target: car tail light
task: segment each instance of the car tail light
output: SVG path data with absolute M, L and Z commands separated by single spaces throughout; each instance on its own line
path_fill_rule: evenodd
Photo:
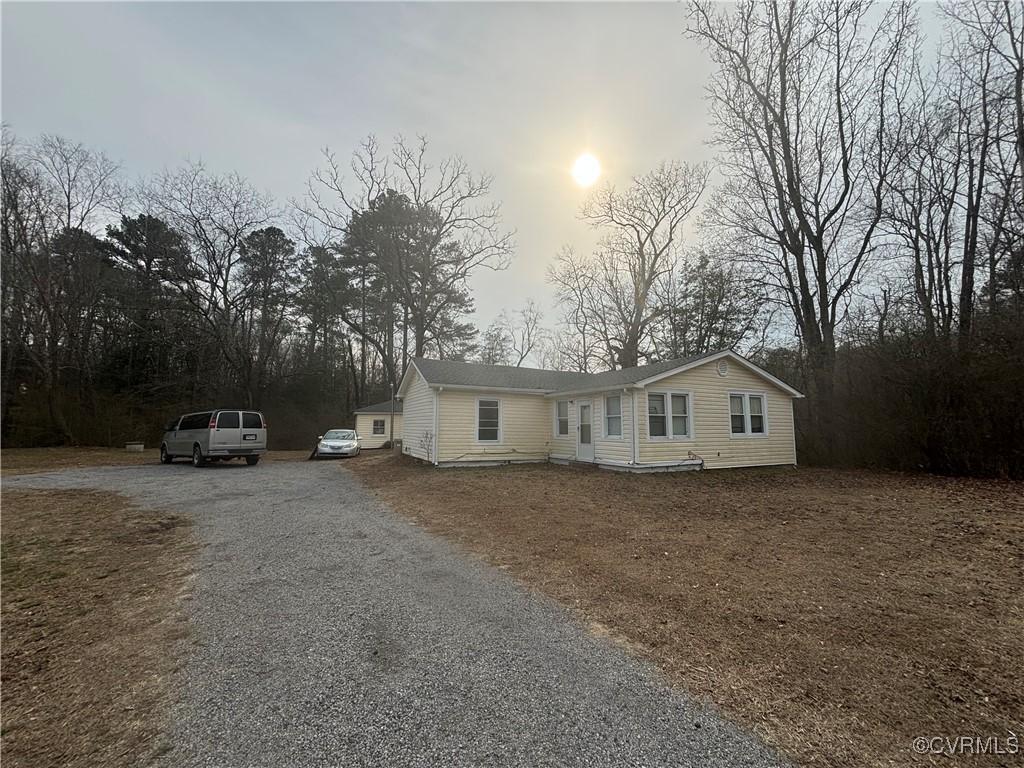
M 262 428 L 267 430 L 267 423 L 265 419 L 261 413 Z
M 210 429 L 214 429 L 216 426 L 217 415 L 214 413 L 211 417 L 208 427 Z

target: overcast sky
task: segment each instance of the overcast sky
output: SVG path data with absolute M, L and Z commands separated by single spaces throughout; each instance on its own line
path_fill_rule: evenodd
M 196 4 L 20 4 L 2 3 L 2 118 L 22 138 L 56 132 L 108 153 L 134 178 L 199 158 L 215 171 L 236 170 L 283 202 L 300 193 L 325 144 L 345 156 L 370 132 L 383 142 L 398 134 L 427 134 L 436 157 L 458 152 L 473 170 L 494 174 L 494 197 L 502 202 L 505 225 L 517 231 L 516 255 L 508 272 L 482 275 L 473 281 L 479 322 L 485 324 L 504 307 L 515 310 L 531 297 L 550 307 L 545 269 L 563 243 L 587 249 L 594 238 L 576 216 L 584 194 L 567 173 L 574 158 L 587 148 L 600 158 L 607 178 L 621 182 L 665 159 L 702 160 L 709 155 L 703 85 L 711 69 L 703 53 L 683 35 L 683 9 L 678 4 Z

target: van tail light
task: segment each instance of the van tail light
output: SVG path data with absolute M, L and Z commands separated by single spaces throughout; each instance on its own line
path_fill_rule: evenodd
M 213 416 L 212 414 L 208 427 L 210 429 L 214 429 L 216 426 L 216 422 L 217 418 L 215 413 Z
M 267 429 L 267 423 L 265 419 L 261 413 L 262 428 L 265 429 L 263 430 Z

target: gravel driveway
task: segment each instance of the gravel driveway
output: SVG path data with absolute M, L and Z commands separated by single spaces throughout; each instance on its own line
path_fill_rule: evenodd
M 196 470 L 184 464 L 82 470 L 4 478 L 6 487 L 94 487 L 122 491 L 147 506 L 193 515 L 202 544 L 191 608 L 195 633 L 172 726 L 166 766 L 695 766 L 767 766 L 781 763 L 766 746 L 664 684 L 658 674 L 582 628 L 564 609 L 515 585 L 507 576 L 454 550 L 450 545 L 416 528 L 363 491 L 355 478 L 336 463 L 266 462 L 255 468 L 225 465 Z

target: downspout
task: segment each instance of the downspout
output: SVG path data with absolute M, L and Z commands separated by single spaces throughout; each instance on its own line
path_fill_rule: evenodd
M 391 410 L 390 414 L 389 433 L 389 440 L 392 453 L 394 453 L 394 422 L 396 410 L 396 394 L 394 386 L 392 386 Z
M 433 462 L 434 466 L 438 466 L 439 442 L 439 394 L 444 388 L 439 386 L 434 392 L 434 411 L 433 415 L 434 423 L 433 453 Z
M 639 464 L 639 422 L 637 404 L 636 389 L 631 391 L 632 415 L 632 434 L 633 464 Z

